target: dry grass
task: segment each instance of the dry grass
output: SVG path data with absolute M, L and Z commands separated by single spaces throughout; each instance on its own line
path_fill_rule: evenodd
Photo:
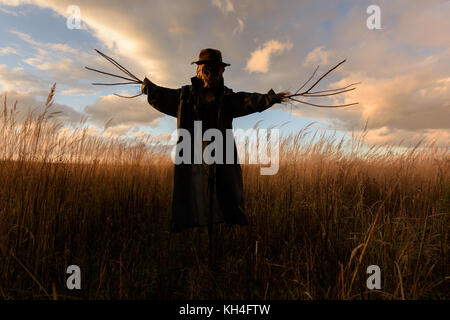
M 82 125 L 73 134 L 64 130 L 51 114 L 53 88 L 43 114 L 35 117 L 31 114 L 20 124 L 15 121 L 15 105 L 8 109 L 6 97 L 0 125 L 0 299 L 79 299 L 193 298 L 198 299 L 445 299 L 449 299 L 448 235 L 450 204 L 450 165 L 448 149 L 419 145 L 397 155 L 393 149 L 381 147 L 364 148 L 362 135 L 348 142 L 324 135 L 312 139 L 307 128 L 282 141 L 280 170 L 275 176 L 260 176 L 258 166 L 243 165 L 246 208 L 251 224 L 245 228 L 220 226 L 217 236 L 223 241 L 216 241 L 217 268 L 208 270 L 207 235 L 205 230 L 189 230 L 179 234 L 167 233 L 171 202 L 173 164 L 155 148 L 147 148 L 143 142 L 131 143 L 116 139 L 107 140 L 88 135 Z M 382 289 L 369 292 L 366 287 L 366 267 L 373 264 L 380 265 L 382 273 Z M 72 264 L 80 265 L 82 272 L 82 290 L 66 290 L 66 267 Z

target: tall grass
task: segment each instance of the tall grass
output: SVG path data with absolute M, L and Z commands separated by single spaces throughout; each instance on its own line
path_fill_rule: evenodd
M 192 229 L 176 235 L 168 232 L 171 204 L 173 164 L 163 151 L 143 141 L 130 141 L 89 135 L 83 120 L 74 131 L 67 131 L 52 112 L 54 86 L 40 116 L 29 114 L 20 124 L 16 120 L 16 103 L 9 108 L 5 96 L 0 126 L 0 299 L 135 299 L 139 298 L 158 299 L 449 299 L 449 267 L 450 161 L 448 149 L 422 143 L 397 154 L 392 147 L 373 146 L 365 147 L 363 134 L 348 141 L 304 129 L 282 140 L 279 172 L 273 176 L 261 176 L 257 165 L 243 165 L 245 200 L 250 223 L 248 227 L 219 226 L 216 233 L 216 267 L 208 268 L 208 238 L 205 229 Z M 80 266 L 82 274 L 81 290 L 68 290 L 66 268 L 74 264 Z M 380 265 L 382 282 L 381 290 L 368 290 L 366 268 L 370 265 Z

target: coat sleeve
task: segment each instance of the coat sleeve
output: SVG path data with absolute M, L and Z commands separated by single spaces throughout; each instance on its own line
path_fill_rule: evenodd
M 159 86 L 153 83 L 147 79 L 145 83 L 144 93 L 147 94 L 147 99 L 149 104 L 159 111 L 170 116 L 177 117 L 178 106 L 180 101 L 181 89 L 172 89 Z
M 233 118 L 245 116 L 257 112 L 261 112 L 269 108 L 277 103 L 281 103 L 281 100 L 271 88 L 267 94 L 253 93 L 243 92 L 229 93 L 228 98 L 229 107 L 231 111 Z

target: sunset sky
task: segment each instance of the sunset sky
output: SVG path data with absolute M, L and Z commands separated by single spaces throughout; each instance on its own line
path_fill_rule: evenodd
M 105 122 L 112 118 L 111 126 L 103 133 L 136 136 L 146 132 L 156 136 L 171 133 L 176 127 L 176 120 L 160 113 L 147 104 L 144 96 L 130 100 L 119 99 L 111 93 L 137 94 L 140 86 L 105 87 L 91 86 L 90 82 L 109 82 L 108 78 L 85 70 L 84 66 L 113 71 L 106 61 L 96 55 L 94 47 L 115 58 L 140 78 L 147 77 L 158 85 L 175 88 L 188 84 L 195 71 L 194 61 L 202 48 L 216 48 L 222 51 L 223 60 L 231 64 L 224 73 L 225 84 L 234 90 L 265 93 L 272 88 L 276 91 L 288 89 L 294 92 L 310 75 L 316 66 L 320 64 L 319 74 L 342 60 L 348 59 L 319 89 L 327 89 L 361 81 L 357 89 L 336 100 L 320 100 L 329 103 L 357 102 L 361 105 L 338 109 L 321 109 L 303 105 L 276 105 L 267 111 L 235 120 L 234 128 L 250 128 L 260 119 L 262 127 L 288 122 L 282 129 L 293 133 L 315 120 L 315 127 L 325 128 L 349 135 L 362 129 L 368 119 L 367 142 L 395 144 L 403 140 L 405 145 L 412 144 L 422 136 L 429 140 L 436 139 L 439 145 L 449 145 L 450 135 L 450 1 L 415 1 L 411 0 L 361 1 L 299 1 L 254 0 L 128 1 L 0 0 L 0 91 L 11 101 L 18 100 L 19 111 L 41 106 L 52 85 L 56 81 L 55 109 L 63 111 L 63 120 L 68 125 L 78 123 L 82 115 L 87 116 L 92 127 L 91 134 L 103 129 Z M 373 3 L 381 8 L 381 29 L 369 30 L 365 22 L 369 16 L 365 9 Z M 77 5 L 81 11 L 81 29 L 67 29 L 67 7 Z

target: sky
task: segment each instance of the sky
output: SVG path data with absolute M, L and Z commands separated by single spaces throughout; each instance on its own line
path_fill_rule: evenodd
M 195 75 L 195 65 L 191 65 L 202 48 L 215 48 L 221 50 L 224 61 L 231 64 L 224 73 L 225 85 L 235 91 L 267 93 L 272 87 L 276 92 L 286 90 L 295 91 L 319 65 L 319 75 L 344 59 L 348 60 L 319 85 L 320 90 L 342 87 L 355 82 L 362 82 L 355 90 L 331 99 L 316 101 L 334 104 L 360 102 L 355 106 L 333 109 L 319 108 L 303 105 L 275 105 L 266 111 L 234 120 L 233 127 L 247 129 L 258 123 L 260 127 L 282 126 L 284 134 L 296 132 L 314 121 L 313 127 L 349 136 L 362 130 L 367 122 L 366 143 L 413 146 L 421 138 L 438 145 L 449 146 L 450 135 L 450 1 L 388 0 L 384 1 L 280 0 L 189 0 L 184 1 L 152 0 L 121 1 L 117 0 L 76 1 L 54 0 L 0 0 L 0 90 L 2 99 L 7 96 L 8 101 L 18 101 L 17 109 L 22 112 L 35 108 L 42 108 L 52 84 L 56 82 L 55 111 L 63 111 L 59 116 L 67 127 L 74 126 L 85 116 L 90 126 L 90 134 L 137 137 L 147 134 L 164 138 L 176 128 L 176 120 L 151 108 L 144 96 L 125 100 L 112 93 L 135 94 L 140 92 L 140 86 L 93 87 L 90 82 L 109 82 L 108 78 L 86 70 L 84 66 L 117 72 L 93 50 L 99 49 L 117 60 L 141 79 L 146 77 L 160 86 L 177 88 L 190 83 L 190 78 Z M 371 4 L 380 7 L 380 29 L 369 29 L 366 22 L 374 13 L 366 11 Z M 72 22 L 73 4 L 80 10 L 80 28 L 69 29 L 66 21 Z

